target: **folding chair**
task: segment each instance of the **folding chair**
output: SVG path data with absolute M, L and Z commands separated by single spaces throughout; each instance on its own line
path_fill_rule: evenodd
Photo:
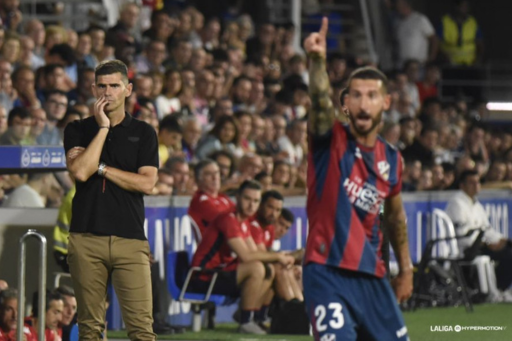
M 168 289 L 173 299 L 182 302 L 191 302 L 193 315 L 192 326 L 192 330 L 196 332 L 200 331 L 202 322 L 201 312 L 204 308 L 205 310 L 205 320 L 209 322 L 209 328 L 213 330 L 213 317 L 207 315 L 211 313 L 211 309 L 205 309 L 210 308 L 212 304 L 215 306 L 231 304 L 237 299 L 233 297 L 211 294 L 215 285 L 219 271 L 211 270 L 206 270 L 199 267 L 190 267 L 189 262 L 189 255 L 187 251 L 173 251 L 168 253 L 167 263 L 168 281 Z M 191 293 L 187 292 L 193 273 L 211 273 L 212 277 L 210 284 L 206 293 Z

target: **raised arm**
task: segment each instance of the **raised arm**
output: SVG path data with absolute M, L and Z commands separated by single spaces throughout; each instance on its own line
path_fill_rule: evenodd
M 411 296 L 413 287 L 412 283 L 413 277 L 413 269 L 409 251 L 407 231 L 406 218 L 400 193 L 385 200 L 384 215 L 384 223 L 389 232 L 390 240 L 399 268 L 399 273 L 392 283 L 397 299 L 401 302 L 407 299 Z
M 332 127 L 335 120 L 335 114 L 334 107 L 329 94 L 330 86 L 328 75 L 326 69 L 326 37 L 328 29 L 328 20 L 325 16 L 322 20 L 322 25 L 320 31 L 316 33 L 311 33 L 305 41 L 304 44 L 305 49 L 310 59 L 309 74 L 310 83 L 309 84 L 309 92 L 312 102 L 312 106 L 308 114 L 308 124 L 309 132 L 316 135 L 325 135 Z
M 100 97 L 96 102 L 94 106 L 94 115 L 100 129 L 88 146 L 79 155 L 74 158 L 69 156 L 74 150 L 74 148 L 69 150 L 66 156 L 67 166 L 68 170 L 76 180 L 83 182 L 87 181 L 98 169 L 100 159 L 102 150 L 110 128 L 110 121 L 104 112 L 104 108 L 107 102 L 104 97 Z

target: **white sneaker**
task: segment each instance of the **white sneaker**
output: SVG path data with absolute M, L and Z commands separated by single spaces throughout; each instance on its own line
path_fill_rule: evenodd
M 512 294 L 509 290 L 505 290 L 507 291 L 502 292 L 501 296 L 502 298 L 502 302 L 507 303 L 512 303 Z
M 487 297 L 485 301 L 487 303 L 499 303 L 503 302 L 503 298 L 501 293 L 490 293 Z
M 254 334 L 263 335 L 267 334 L 256 322 L 252 321 L 244 324 L 241 324 L 239 328 L 239 332 L 245 334 Z

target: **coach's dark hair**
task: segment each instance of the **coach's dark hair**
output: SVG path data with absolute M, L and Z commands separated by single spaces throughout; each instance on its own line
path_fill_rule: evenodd
M 291 223 L 293 223 L 295 219 L 295 217 L 292 211 L 287 208 L 282 208 L 281 215 L 285 220 Z
M 110 60 L 102 62 L 96 67 L 95 72 L 95 81 L 97 81 L 98 76 L 108 75 L 117 73 L 121 74 L 124 82 L 128 84 L 128 69 L 125 63 L 119 60 L 115 59 L 116 60 Z
M 240 186 L 238 190 L 238 195 L 240 195 L 247 189 L 260 190 L 260 192 L 262 188 L 261 186 L 257 181 L 251 180 L 245 180 Z
M 382 88 L 387 94 L 388 84 L 388 78 L 379 70 L 373 67 L 361 67 L 352 72 L 349 78 L 347 87 L 350 91 L 351 84 L 354 79 L 371 80 L 380 80 L 382 83 Z
M 206 158 L 198 162 L 194 168 L 194 175 L 196 182 L 198 181 L 202 171 L 204 168 L 212 164 L 217 164 L 214 160 Z
M 282 194 L 276 190 L 268 190 L 270 191 L 266 191 L 262 196 L 261 201 L 261 205 L 263 205 L 268 199 L 272 198 L 280 201 L 284 201 L 284 198 Z
M 478 176 L 479 178 L 479 174 L 477 170 L 472 169 L 470 170 L 466 170 L 461 173 L 459 177 L 459 184 L 461 184 L 465 183 L 466 179 L 471 176 Z
M 51 291 L 47 290 L 46 292 L 45 313 L 50 307 L 50 305 L 52 301 L 60 300 L 64 300 L 62 296 L 59 292 L 55 291 Z M 32 314 L 35 318 L 39 317 L 39 305 L 38 307 L 39 299 L 39 294 L 37 290 L 33 295 L 32 300 Z

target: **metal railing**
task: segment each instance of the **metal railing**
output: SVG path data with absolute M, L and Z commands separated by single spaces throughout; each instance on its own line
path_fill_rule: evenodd
M 25 292 L 26 253 L 25 244 L 28 238 L 34 238 L 38 239 L 40 243 L 39 265 L 39 282 L 38 305 L 39 309 L 38 324 L 38 341 L 45 341 L 45 317 L 44 308 L 46 304 L 46 271 L 47 249 L 47 242 L 45 236 L 30 228 L 20 239 L 20 251 L 18 265 L 18 284 L 19 288 L 18 297 L 18 309 L 17 332 L 17 340 L 23 340 L 24 332 Z

